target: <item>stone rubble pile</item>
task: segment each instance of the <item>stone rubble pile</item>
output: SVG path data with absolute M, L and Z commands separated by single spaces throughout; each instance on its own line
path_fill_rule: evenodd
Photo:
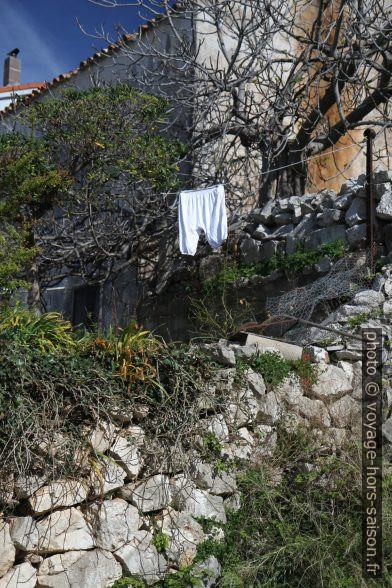
M 361 175 L 356 179 L 351 179 L 343 184 L 338 195 L 332 190 L 325 190 L 321 192 L 271 201 L 263 208 L 253 210 L 250 215 L 233 225 L 232 229 L 243 229 L 243 238 L 240 245 L 241 260 L 245 264 L 257 264 L 279 253 L 293 254 L 300 243 L 307 251 L 328 243 L 341 240 L 352 250 L 365 243 L 366 237 L 366 203 L 365 176 Z M 377 240 L 383 244 L 384 249 L 382 255 L 386 257 L 392 250 L 392 171 L 380 170 L 374 173 L 374 194 L 376 201 Z M 321 274 L 329 269 L 328 259 L 318 268 Z

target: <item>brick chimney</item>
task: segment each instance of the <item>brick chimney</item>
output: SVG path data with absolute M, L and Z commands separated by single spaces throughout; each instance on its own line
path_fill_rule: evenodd
M 17 56 L 19 52 L 19 49 L 15 49 L 7 55 L 4 61 L 4 69 L 3 86 L 13 86 L 20 85 L 21 77 L 21 60 Z

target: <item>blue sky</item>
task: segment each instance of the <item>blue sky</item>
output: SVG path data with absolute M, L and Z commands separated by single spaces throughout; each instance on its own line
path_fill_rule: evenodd
M 80 30 L 76 21 L 77 16 L 86 30 L 93 34 L 96 29 L 109 33 L 112 39 L 116 37 L 116 25 L 121 24 L 128 33 L 134 31 L 142 20 L 137 7 L 106 8 L 95 5 L 86 0 L 0 0 L 0 55 L 1 71 L 0 86 L 2 82 L 2 64 L 7 52 L 17 47 L 21 50 L 19 56 L 22 61 L 22 83 L 45 81 L 76 67 L 81 61 L 106 44 L 102 41 L 86 36 Z

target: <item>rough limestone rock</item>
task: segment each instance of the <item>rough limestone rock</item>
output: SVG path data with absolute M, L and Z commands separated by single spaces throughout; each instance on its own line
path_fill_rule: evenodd
M 203 541 L 205 536 L 201 525 L 188 514 L 184 512 L 179 512 L 171 508 L 169 508 L 161 512 L 157 523 L 161 525 L 160 530 L 169 537 L 170 543 L 166 550 L 166 554 L 169 559 L 179 567 L 190 565 L 195 557 L 197 549 L 197 545 Z
M 235 366 L 236 360 L 234 352 L 226 340 L 222 339 L 217 343 L 213 343 L 204 345 L 203 349 L 210 359 L 222 365 L 229 366 Z
M 216 585 L 216 582 L 220 576 L 221 572 L 221 566 L 215 556 L 211 556 L 206 560 L 197 564 L 194 569 L 195 575 L 201 578 L 197 583 L 193 584 L 192 588 L 203 586 L 205 588 L 211 588 Z
M 243 427 L 237 430 L 237 432 L 235 437 L 231 443 L 224 446 L 222 454 L 229 459 L 234 459 L 246 461 L 249 460 L 253 452 L 254 448 L 255 441 L 250 433 L 247 428 Z
M 281 225 L 286 225 L 292 223 L 293 219 L 293 218 L 292 214 L 285 212 L 284 213 L 280 213 L 275 215 L 273 218 L 275 224 L 280 226 Z
M 241 507 L 241 495 L 238 491 L 236 493 L 224 499 L 224 507 L 225 509 L 229 509 L 233 511 L 238 511 Z
M 115 431 L 115 427 L 112 423 L 100 422 L 96 428 L 88 434 L 88 441 L 94 451 L 102 453 L 106 452 L 110 447 L 114 441 L 116 436 Z
M 386 301 L 385 301 L 383 305 L 383 313 L 388 316 L 392 314 L 392 301 L 390 300 Z
M 15 556 L 15 549 L 10 533 L 10 525 L 3 520 L 0 520 L 0 577 L 5 575 L 12 566 L 14 562 Z
M 391 190 L 391 186 L 390 183 L 379 183 L 374 185 L 374 189 L 375 197 L 379 200 L 383 195 Z
M 119 549 L 115 553 L 116 557 L 125 569 L 127 574 L 139 576 L 149 585 L 162 579 L 165 573 L 167 566 L 165 558 L 160 554 L 152 543 L 153 539 L 153 535 L 147 531 L 142 530 L 134 533 L 131 541 Z
M 354 199 L 346 213 L 345 218 L 347 224 L 350 227 L 361 222 L 362 221 L 366 220 L 366 203 L 364 199 L 358 197 Z
M 367 231 L 365 222 L 360 224 L 357 224 L 348 229 L 347 229 L 346 233 L 347 241 L 350 247 L 356 246 L 366 241 Z
M 240 427 L 244 426 L 254 419 L 255 419 L 258 412 L 258 404 L 252 393 L 249 391 L 245 391 L 241 397 L 241 399 L 235 399 L 227 405 L 227 408 L 225 416 L 227 422 L 234 427 L 240 428 Z
M 207 491 L 198 489 L 192 481 L 188 477 L 182 474 L 173 477 L 170 482 L 172 491 L 174 507 L 181 511 L 184 511 L 195 518 L 199 517 L 203 517 L 223 522 L 227 522 L 223 506 L 223 501 L 222 497 L 209 494 Z
M 36 551 L 39 553 L 51 553 L 77 549 L 84 550 L 93 548 L 95 544 L 93 537 L 82 514 L 75 508 L 57 511 L 46 518 L 38 522 L 29 516 L 15 518 L 11 523 L 11 528 L 10 532 L 12 540 L 17 548 L 23 551 Z
M 357 305 L 363 306 L 367 306 L 370 308 L 374 308 L 378 306 L 383 303 L 385 299 L 383 294 L 381 292 L 377 292 L 369 289 L 370 290 L 364 290 L 356 293 L 354 297 L 352 302 Z
M 320 273 L 325 273 L 330 270 L 332 266 L 332 262 L 328 257 L 324 257 L 324 258 L 314 265 L 315 270 Z
M 304 350 L 305 353 L 310 356 L 310 358 L 313 362 L 318 363 L 329 363 L 329 354 L 324 348 L 315 346 L 307 346 Z
M 144 444 L 146 435 L 144 430 L 140 426 L 134 425 L 130 425 L 124 429 L 124 434 L 128 440 L 138 447 L 142 447 Z
M 367 316 L 370 310 L 367 306 L 363 306 L 351 304 L 343 304 L 338 310 L 328 317 L 325 323 L 329 325 L 333 322 L 348 322 L 346 321 L 354 316 L 361 315 L 363 314 Z
M 187 497 L 184 501 L 179 503 L 180 510 L 183 510 L 195 518 L 202 517 L 226 523 L 226 517 L 223 505 L 223 497 L 210 494 L 206 491 L 198 489 L 194 489 L 189 497 Z
M 291 376 L 284 379 L 279 385 L 275 391 L 275 394 L 279 401 L 284 403 L 293 408 L 298 406 L 299 402 L 303 395 L 303 391 L 300 384 L 299 379 L 295 376 Z
M 262 240 L 268 239 L 271 234 L 271 232 L 268 228 L 261 224 L 255 229 L 256 230 L 252 233 L 252 237 L 257 240 L 264 241 Z
M 122 577 L 122 570 L 121 566 L 110 552 L 97 549 L 89 551 L 71 551 L 61 554 L 53 555 L 43 561 L 38 570 L 38 588 L 109 588 L 117 580 Z
M 379 218 L 390 221 L 392 220 L 392 192 L 390 191 L 383 194 L 379 203 L 376 209 L 376 216 Z
M 34 588 L 37 584 L 37 571 L 29 562 L 25 562 L 12 568 L 7 574 L 0 579 L 0 588 Z
M 140 448 L 135 445 L 134 443 L 123 437 L 119 437 L 112 446 L 109 451 L 110 454 L 115 460 L 124 470 L 129 478 L 134 479 L 137 477 L 143 464 L 140 452 Z
M 64 507 L 68 507 L 85 502 L 88 492 L 87 486 L 82 482 L 74 480 L 65 480 L 51 483 L 38 489 L 28 500 L 30 507 L 35 514 L 39 514 L 44 513 L 55 508 Z
M 337 351 L 336 354 L 336 359 L 341 360 L 347 360 L 352 362 L 360 360 L 362 358 L 362 354 L 361 351 L 359 351 L 344 349 L 345 350 Z
M 190 472 L 193 480 L 198 487 L 204 490 L 208 490 L 211 494 L 220 495 L 226 495 L 234 492 L 237 489 L 235 475 L 224 471 L 216 472 L 212 464 L 202 462 L 199 458 L 193 458 L 191 465 L 191 470 Z
M 305 238 L 304 244 L 305 250 L 312 250 L 322 245 L 333 242 L 339 240 L 346 241 L 346 226 L 341 224 L 339 225 L 335 225 L 314 231 L 309 236 Z
M 331 425 L 331 420 L 327 410 L 323 402 L 319 400 L 316 400 L 305 397 L 302 397 L 299 402 L 298 407 L 300 414 L 310 422 L 313 426 L 328 427 Z
M 347 210 L 350 206 L 354 198 L 354 196 L 352 192 L 348 192 L 344 194 L 343 194 L 337 198 L 334 202 L 334 205 L 337 209 L 342 210 Z
M 240 246 L 241 258 L 242 262 L 246 265 L 251 265 L 259 263 L 262 259 L 262 254 L 261 243 L 256 240 L 251 238 L 247 238 L 242 241 Z
M 234 353 L 237 358 L 245 359 L 249 359 L 253 357 L 253 356 L 257 351 L 257 346 L 254 344 L 248 344 L 244 345 L 236 344 L 231 344 L 231 349 L 233 349 Z
M 341 189 L 339 194 L 344 194 L 352 192 L 357 192 L 364 184 L 360 175 L 358 178 L 351 178 L 342 184 Z
M 26 516 L 24 517 L 17 517 L 11 521 L 10 528 L 10 533 L 13 543 L 19 550 L 28 552 L 36 550 L 39 544 L 39 532 L 37 522 L 30 516 Z
M 329 402 L 330 401 L 341 397 L 348 393 L 352 390 L 351 383 L 344 370 L 333 365 L 323 364 L 319 364 L 319 368 L 318 372 L 317 381 L 309 393 L 310 396 Z
M 287 224 L 285 225 L 281 225 L 270 234 L 269 239 L 280 239 L 285 238 L 293 232 L 294 226 L 293 224 Z
M 382 433 L 385 440 L 390 444 L 392 444 L 392 417 L 390 417 L 390 418 L 386 420 L 384 424 L 382 426 Z
M 374 173 L 374 182 L 376 183 L 380 183 L 391 182 L 392 180 L 392 173 L 390 170 L 382 169 L 376 169 Z
M 261 398 L 265 395 L 266 391 L 266 387 L 262 376 L 250 368 L 246 370 L 244 375 L 245 379 L 247 385 L 251 391 L 257 398 Z
M 280 418 L 282 411 L 277 399 L 275 392 L 271 391 L 264 395 L 261 399 L 259 403 L 259 412 L 257 418 L 257 422 L 269 425 L 273 425 Z
M 139 528 L 141 523 L 139 515 L 136 508 L 120 498 L 117 498 L 112 500 L 104 501 L 100 504 L 93 504 L 88 510 L 86 514 L 86 519 L 94 536 L 97 547 L 104 550 L 113 551 L 121 547 L 128 542 Z
M 215 435 L 219 441 L 223 442 L 227 440 L 229 435 L 229 431 L 226 423 L 224 418 L 222 414 L 219 414 L 209 419 L 202 419 L 201 424 L 202 428 Z
M 91 483 L 96 495 L 103 495 L 111 491 L 121 488 L 125 484 L 124 480 L 126 476 L 126 471 L 111 459 L 105 459 L 107 460 L 99 459 L 99 473 L 93 468 L 91 472 Z
M 384 291 L 387 297 L 392 297 L 392 279 L 390 278 L 389 278 L 385 281 L 384 286 Z
M 292 232 L 292 238 L 298 239 L 302 238 L 307 235 L 316 228 L 316 220 L 314 214 L 306 214 L 294 229 Z
M 146 513 L 159 510 L 168 506 L 171 501 L 171 493 L 168 476 L 159 474 L 152 477 L 145 481 L 134 485 L 130 500 L 132 504 L 138 508 L 141 512 Z
M 23 499 L 28 498 L 37 490 L 41 487 L 45 485 L 46 479 L 42 477 L 38 476 L 25 476 L 21 475 L 16 478 L 14 485 L 14 494 L 17 499 Z
M 251 422 L 251 421 L 255 421 L 259 410 L 259 403 L 257 399 L 249 388 L 241 393 L 240 399 L 240 403 L 241 410 L 246 414 L 246 420 L 241 420 L 240 416 L 234 420 L 234 426 L 238 429 Z
M 330 408 L 330 412 L 332 419 L 333 425 L 338 428 L 343 428 L 348 427 L 353 424 L 355 419 L 359 419 L 360 413 L 360 404 L 351 397 L 350 396 L 346 396 L 333 403 Z
M 317 222 L 320 227 L 327 227 L 333 224 L 338 223 L 344 218 L 344 213 L 342 210 L 330 209 L 326 209 L 322 212 L 317 214 Z
M 56 511 L 43 520 L 37 523 L 38 534 L 39 538 L 38 549 L 38 553 L 51 553 L 75 550 L 87 550 L 95 547 L 95 541 L 82 514 L 75 508 L 71 508 L 64 510 Z

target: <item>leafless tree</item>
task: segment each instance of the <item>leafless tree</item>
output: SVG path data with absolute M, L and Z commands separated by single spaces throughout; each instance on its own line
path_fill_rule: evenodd
M 142 26 L 134 41 L 123 46 L 129 58 L 129 73 L 139 88 L 152 88 L 176 102 L 189 140 L 189 159 L 194 164 L 193 177 L 196 184 L 226 181 L 239 198 L 258 191 L 262 200 L 278 196 L 302 193 L 306 188 L 335 186 L 334 178 L 341 174 L 353 175 L 357 171 L 364 129 L 371 125 L 385 142 L 378 152 L 380 156 L 388 156 L 387 140 L 391 121 L 389 101 L 392 92 L 391 11 L 388 0 L 230 0 L 185 0 L 176 6 L 166 0 L 142 0 L 127 2 L 112 0 L 89 0 L 96 4 L 112 8 L 120 6 L 140 6 L 140 13 L 153 20 Z

